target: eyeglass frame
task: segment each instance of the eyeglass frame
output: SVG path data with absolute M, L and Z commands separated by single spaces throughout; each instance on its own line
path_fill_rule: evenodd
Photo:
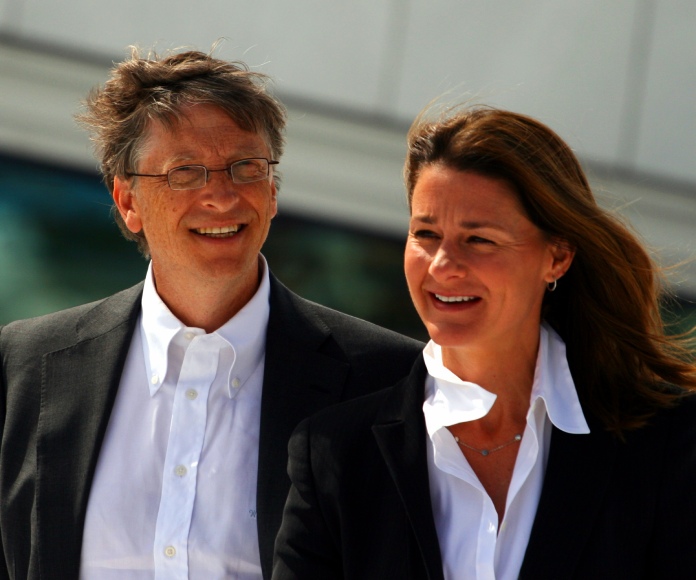
M 245 183 L 254 183 L 270 177 L 271 167 L 281 162 L 262 157 L 252 157 L 237 160 L 229 164 L 228 166 L 221 169 L 211 169 L 201 164 L 191 164 L 174 167 L 170 169 L 164 174 L 148 174 L 128 172 L 123 173 L 127 177 L 149 177 L 162 178 L 166 177 L 169 188 L 174 191 L 191 191 L 205 187 L 209 180 L 209 173 L 222 171 L 227 172 L 234 183 L 244 184 Z M 182 189 L 172 187 L 170 180 L 170 173 L 185 168 L 194 168 L 192 167 L 201 168 L 205 171 L 205 182 L 199 187 Z M 249 181 L 236 181 L 232 168 L 238 164 L 247 161 L 253 161 L 256 160 L 262 160 L 267 162 L 267 172 L 265 176 Z

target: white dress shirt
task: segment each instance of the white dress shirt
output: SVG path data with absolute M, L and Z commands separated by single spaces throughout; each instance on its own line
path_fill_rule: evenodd
M 186 327 L 173 315 L 155 291 L 151 266 L 145 280 L 139 325 L 134 333 L 91 487 L 84 529 L 80 578 L 86 580 L 207 580 L 227 578 L 246 580 L 261 578 L 256 519 L 256 492 L 261 399 L 270 285 L 266 261 L 260 286 L 253 298 L 224 326 L 208 335 L 200 328 Z
M 548 325 L 542 324 L 540 331 L 540 342 L 526 426 L 520 445 L 507 497 L 504 518 L 500 524 L 493 503 L 446 426 L 481 418 L 489 412 L 497 397 L 474 383 L 462 381 L 442 364 L 442 349 L 431 340 L 425 347 L 424 357 L 428 373 L 426 381 L 426 399 L 423 407 L 427 431 L 429 436 L 428 457 L 431 498 L 446 580 L 474 579 L 479 580 L 505 580 L 518 578 L 540 497 L 547 460 L 552 424 L 566 432 L 576 434 L 589 433 L 568 366 L 563 341 Z

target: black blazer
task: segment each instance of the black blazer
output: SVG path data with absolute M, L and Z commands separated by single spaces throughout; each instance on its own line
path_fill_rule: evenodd
M 0 578 L 77 579 L 78 574 L 84 519 L 95 466 L 140 308 L 141 284 L 101 301 L 35 319 L 12 323 L 0 329 L 0 529 L 1 535 Z M 286 471 L 288 438 L 299 420 L 329 405 L 376 390 L 405 376 L 423 344 L 296 296 L 271 276 L 270 314 L 267 333 L 261 417 L 257 505 L 257 521 L 263 577 L 270 578 L 273 544 L 290 484 Z
M 273 579 L 426 579 L 441 580 L 443 576 L 438 539 L 431 506 L 426 451 L 427 436 L 423 415 L 425 364 L 419 356 L 409 377 L 390 389 L 338 405 L 302 422 L 290 440 L 289 472 L 293 483 L 276 543 Z M 542 494 L 519 578 L 539 580 L 577 579 L 696 578 L 696 404 L 691 397 L 676 408 L 660 413 L 647 427 L 629 434 L 621 443 L 588 417 L 590 435 L 570 435 L 553 428 Z M 467 570 L 462 570 L 460 578 L 467 578 Z

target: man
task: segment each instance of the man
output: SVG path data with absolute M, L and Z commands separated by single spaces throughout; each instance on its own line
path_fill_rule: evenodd
M 301 299 L 274 278 L 260 253 L 276 210 L 277 180 L 274 170 L 283 148 L 284 108 L 266 92 L 262 75 L 198 52 L 141 58 L 135 53 L 114 69 L 108 83 L 90 95 L 81 122 L 91 128 L 105 181 L 114 199 L 115 217 L 125 235 L 136 242 L 151 264 L 144 282 L 104 300 L 32 320 L 15 322 L 0 329 L 0 433 L 0 523 L 2 543 L 0 578 L 194 579 L 270 577 L 273 545 L 289 484 L 286 469 L 288 437 L 299 420 L 330 404 L 389 385 L 407 373 L 421 346 L 415 341 Z

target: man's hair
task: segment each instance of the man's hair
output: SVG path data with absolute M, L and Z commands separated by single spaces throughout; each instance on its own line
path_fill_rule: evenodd
M 430 119 L 428 110 L 421 113 L 410 129 L 404 175 L 410 208 L 415 185 L 423 169 L 432 164 L 506 180 L 513 187 L 529 219 L 551 239 L 575 249 L 574 261 L 554 292 L 546 292 L 542 316 L 558 331 L 566 343 L 569 363 L 580 396 L 609 429 L 620 434 L 624 430 L 641 426 L 656 409 L 669 405 L 686 390 L 696 390 L 696 367 L 686 337 L 666 336 L 660 308 L 662 285 L 661 273 L 636 235 L 615 215 L 597 204 L 581 165 L 568 145 L 547 126 L 527 116 L 487 107 L 454 107 L 438 118 Z
M 124 177 L 130 172 L 136 172 L 149 126 L 154 120 L 170 127 L 183 116 L 184 109 L 192 105 L 203 104 L 220 107 L 241 129 L 259 134 L 266 142 L 272 158 L 278 161 L 283 153 L 286 112 L 282 104 L 267 92 L 268 76 L 251 70 L 243 63 L 226 61 L 198 51 L 174 53 L 161 57 L 153 51 L 142 57 L 137 47 L 131 47 L 130 57 L 115 66 L 108 81 L 102 86 L 93 89 L 85 101 L 83 112 L 76 116 L 77 121 L 89 131 L 107 188 L 112 192 L 115 176 Z M 140 250 L 145 256 L 149 256 L 149 249 L 143 233 L 135 234 L 128 229 L 117 209 L 113 206 L 112 211 L 115 221 L 126 238 L 137 242 Z

